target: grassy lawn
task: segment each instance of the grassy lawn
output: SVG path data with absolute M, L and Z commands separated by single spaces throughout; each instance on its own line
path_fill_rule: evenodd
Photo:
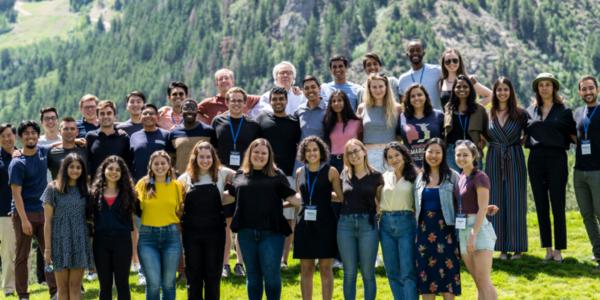
M 565 261 L 561 265 L 554 263 L 545 263 L 541 260 L 545 254 L 544 250 L 539 247 L 539 238 L 536 217 L 535 213 L 529 213 L 528 218 L 530 252 L 518 261 L 505 261 L 495 260 L 493 270 L 493 280 L 501 299 L 598 299 L 600 292 L 600 271 L 594 270 L 591 260 L 591 248 L 580 216 L 577 211 L 571 211 L 567 213 L 568 230 L 568 248 L 564 253 Z M 290 258 L 290 268 L 283 273 L 283 284 L 282 299 L 301 299 L 299 261 Z M 222 299 L 246 299 L 245 280 L 241 278 L 224 279 L 221 285 L 221 293 Z M 392 299 L 391 293 L 383 267 L 377 269 L 377 299 Z M 462 277 L 463 299 L 476 299 L 475 285 L 463 266 Z M 98 281 L 85 283 L 85 299 L 96 299 L 98 295 Z M 334 299 L 343 299 L 342 287 L 343 273 L 339 270 L 335 275 Z M 32 299 L 48 299 L 47 287 L 34 284 L 31 288 L 32 294 Z M 133 299 L 144 299 L 144 288 L 136 286 L 137 276 L 131 275 L 130 280 Z M 314 299 L 320 299 L 320 281 L 316 273 Z M 185 286 L 180 284 L 177 291 L 177 299 L 186 299 Z M 362 283 L 359 276 L 357 292 L 357 299 L 362 299 Z

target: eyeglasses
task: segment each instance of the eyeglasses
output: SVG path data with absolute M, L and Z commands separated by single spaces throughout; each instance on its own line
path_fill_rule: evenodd
M 42 120 L 47 121 L 56 121 L 57 119 L 57 117 L 55 116 L 47 116 L 42 118 L 44 119 Z
M 452 58 L 450 59 L 446 59 L 444 62 L 445 65 L 456 64 L 460 63 L 458 58 Z
M 360 155 L 358 154 L 362 152 L 362 150 L 361 149 L 357 149 L 353 151 L 349 151 L 348 154 L 347 152 L 348 156 L 355 156 Z

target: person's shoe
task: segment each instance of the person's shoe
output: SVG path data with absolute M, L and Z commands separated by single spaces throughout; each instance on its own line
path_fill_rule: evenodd
M 11 297 L 15 295 L 15 292 L 13 291 L 11 292 L 5 292 L 5 298 Z
M 237 263 L 234 268 L 234 274 L 241 277 L 246 276 L 246 272 L 244 268 L 243 264 L 239 263 Z
M 553 257 L 553 261 L 558 263 L 562 263 L 563 262 L 563 258 L 561 252 L 559 250 L 555 250 Z
M 518 252 L 514 254 L 513 254 L 510 259 L 513 260 L 517 260 L 522 258 L 522 253 Z
M 382 257 L 378 255 L 376 258 L 375 267 L 380 267 L 384 265 L 384 263 Z
M 140 271 L 141 267 L 142 266 L 138 263 L 133 263 L 131 269 L 132 272 L 136 273 Z
M 283 262 L 281 262 L 280 266 L 281 270 L 288 270 L 288 266 L 287 263 Z
M 85 277 L 87 281 L 93 281 L 97 279 L 97 274 L 95 272 L 89 271 L 86 275 Z
M 343 265 L 342 262 L 336 259 L 334 259 L 334 261 L 332 265 L 332 268 L 335 269 L 343 269 Z
M 506 252 L 502 252 L 500 256 L 499 257 L 500 260 L 507 260 L 508 258 L 508 254 Z
M 229 265 L 230 264 L 227 264 L 223 265 L 222 275 L 221 273 L 222 278 L 228 278 L 231 274 L 231 269 Z
M 141 286 L 145 286 L 146 284 L 146 279 L 143 273 L 139 272 L 138 275 L 138 285 Z

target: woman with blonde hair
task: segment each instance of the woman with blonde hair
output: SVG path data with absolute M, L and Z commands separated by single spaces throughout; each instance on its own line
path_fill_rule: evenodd
M 383 154 L 383 150 L 388 142 L 396 140 L 396 130 L 398 117 L 402 109 L 400 104 L 396 103 L 388 78 L 382 75 L 376 73 L 369 75 L 366 84 L 367 91 L 363 97 L 364 102 L 359 105 L 357 111 L 357 115 L 362 118 L 363 132 L 363 141 L 368 150 L 368 157 L 373 167 L 379 172 L 384 172 Z

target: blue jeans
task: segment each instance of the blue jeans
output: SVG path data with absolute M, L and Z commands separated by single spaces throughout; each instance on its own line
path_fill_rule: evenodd
M 358 264 L 360 264 L 361 273 L 364 287 L 364 299 L 370 300 L 376 298 L 375 264 L 378 247 L 378 235 L 377 230 L 374 224 L 370 224 L 368 214 L 350 214 L 348 215 L 341 215 L 338 221 L 337 232 L 337 241 L 341 259 L 343 264 L 344 276 L 343 287 L 344 299 L 351 300 L 356 298 L 356 284 Z
M 160 292 L 162 287 L 162 300 L 174 300 L 176 293 L 176 272 L 178 267 L 181 251 L 181 243 L 179 229 L 173 224 L 162 227 L 153 227 L 141 225 L 139 231 L 138 251 L 140 262 L 146 278 L 146 300 L 156 300 L 160 299 Z
M 267 230 L 241 229 L 238 233 L 238 239 L 245 263 L 247 275 L 247 292 L 249 300 L 261 300 L 263 293 L 263 280 L 265 293 L 268 300 L 278 300 L 281 296 L 281 282 L 280 263 L 283 252 L 284 242 L 285 236 L 282 234 Z
M 384 212 L 381 219 L 379 231 L 380 235 L 384 264 L 389 283 L 391 287 L 392 293 L 396 300 L 400 299 L 417 300 L 415 260 L 414 258 L 415 248 L 416 221 L 413 211 L 399 211 L 397 212 Z

